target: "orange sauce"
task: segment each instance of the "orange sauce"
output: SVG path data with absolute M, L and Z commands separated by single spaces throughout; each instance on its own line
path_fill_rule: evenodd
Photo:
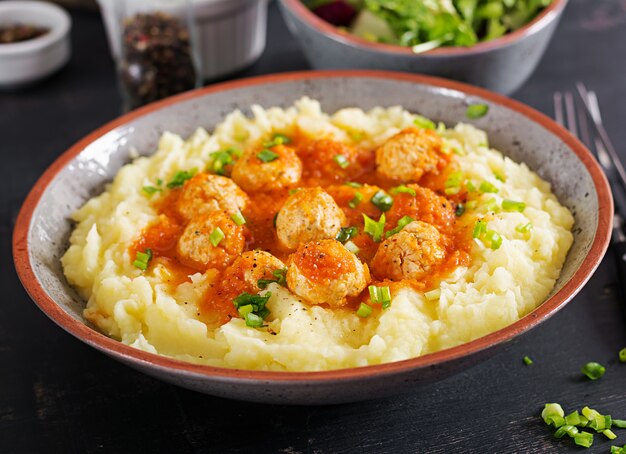
M 380 244 L 373 241 L 370 235 L 363 232 L 363 213 L 377 221 L 383 212 L 369 201 L 377 188 L 346 186 L 346 181 L 376 186 L 386 191 L 400 183 L 383 179 L 375 172 L 375 151 L 356 148 L 326 139 L 315 141 L 307 140 L 298 133 L 290 144 L 303 162 L 303 175 L 300 187 L 320 186 L 329 192 L 347 216 L 348 225 L 359 226 L 359 234 L 351 240 L 359 247 L 358 258 L 369 264 Z M 446 198 L 443 194 L 447 176 L 456 168 L 451 156 L 442 154 L 436 171 L 425 175 L 417 184 L 406 184 L 416 191 L 416 196 L 404 193 L 395 194 L 393 205 L 386 213 L 386 231 L 395 228 L 399 219 L 405 216 L 433 224 L 445 238 L 446 260 L 421 281 L 377 282 L 372 284 L 390 286 L 393 292 L 406 286 L 422 292 L 434 287 L 453 270 L 470 262 L 471 228 L 461 224 L 455 214 L 456 204 L 464 201 L 465 193 Z M 160 214 L 159 220 L 144 229 L 129 249 L 132 261 L 137 252 L 152 249 L 154 259 L 149 266 L 159 263 L 171 271 L 171 285 L 177 285 L 188 280 L 188 276 L 206 269 L 184 265 L 177 257 L 176 244 L 186 225 L 174 208 L 181 189 L 175 188 L 153 204 Z M 246 251 L 257 249 L 266 251 L 286 262 L 292 251 L 285 251 L 278 242 L 273 220 L 294 187 L 264 192 L 247 193 L 250 201 L 244 211 L 245 225 Z M 231 300 L 244 292 L 257 293 L 255 289 L 245 282 L 242 271 L 231 268 L 216 271 L 220 274 L 209 287 L 200 305 L 203 320 L 211 326 L 218 326 L 239 315 Z M 300 267 L 315 267 L 305 273 L 320 280 L 333 278 L 338 268 L 336 260 L 322 254 L 314 260 L 299 261 L 296 253 L 290 258 Z M 350 299 L 349 306 L 356 306 L 360 301 L 370 302 L 367 288 L 359 297 Z M 351 164 L 343 170 L 334 159 L 340 153 Z M 357 193 L 362 193 L 363 199 L 354 207 L 349 206 Z M 355 265 L 345 262 L 346 269 Z

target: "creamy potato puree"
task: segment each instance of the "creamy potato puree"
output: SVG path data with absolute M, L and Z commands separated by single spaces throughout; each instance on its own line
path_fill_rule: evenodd
M 319 102 L 304 97 L 289 109 L 252 107 L 252 119 L 234 111 L 211 134 L 200 128 L 187 140 L 165 132 L 153 157 L 140 157 L 122 168 L 103 194 L 88 201 L 73 217 L 77 224 L 62 262 L 67 279 L 87 301 L 84 316 L 106 334 L 136 348 L 195 363 L 234 368 L 286 371 L 323 370 L 367 365 L 407 359 L 468 342 L 513 323 L 540 305 L 552 290 L 571 245 L 573 217 L 557 200 L 547 183 L 530 170 L 489 148 L 486 133 L 464 123 L 447 130 L 440 124 L 435 134 L 415 129 L 423 120 L 401 108 L 343 109 L 330 116 L 322 111 Z M 445 248 L 437 249 L 440 231 L 430 219 L 416 219 L 398 233 L 377 243 L 364 233 L 361 211 L 352 216 L 342 191 L 370 191 L 343 185 L 354 167 L 328 166 L 315 176 L 306 165 L 321 156 L 330 145 L 318 142 L 311 149 L 308 140 L 329 139 L 352 166 L 371 167 L 370 174 L 390 181 L 384 188 L 397 206 L 412 194 L 393 192 L 392 187 L 419 183 L 446 197 L 456 216 L 451 225 L 457 238 Z M 216 169 L 241 184 L 221 187 L 216 193 L 228 195 L 226 207 L 206 198 L 198 206 L 193 198 L 177 212 L 185 232 L 176 245 L 175 256 L 155 253 L 145 271 L 133 263 L 149 242 L 146 236 L 153 225 L 165 225 L 168 197 L 191 187 L 191 179 L 172 189 L 166 187 L 179 172 L 192 170 L 212 175 Z M 343 257 L 346 283 L 325 289 L 305 279 L 305 267 L 295 251 L 299 243 L 326 247 Z M 249 327 L 229 300 L 216 305 L 222 290 L 247 275 L 249 294 L 271 294 L 263 327 Z M 279 144 L 268 148 L 280 158 L 262 165 L 254 159 L 276 133 L 302 144 L 297 153 Z M 357 225 L 360 233 L 353 241 L 362 248 L 355 255 L 333 239 L 340 226 Z M 364 285 L 389 286 L 393 300 L 387 309 L 371 301 Z M 435 155 L 415 155 L 403 160 L 403 148 L 427 146 L 420 136 L 443 146 Z M 266 277 L 283 265 L 289 268 L 286 286 L 272 281 L 263 289 L 256 285 L 259 276 Z M 225 169 L 215 167 L 216 152 L 231 149 L 240 150 Z M 257 247 L 273 254 L 248 256 L 232 264 L 250 246 L 248 228 L 253 232 Z M 285 192 L 263 205 L 260 193 L 265 183 Z M 225 235 L 218 251 L 206 241 L 219 225 Z M 400 254 L 414 254 L 411 264 L 392 255 L 413 240 L 419 251 L 400 250 Z M 287 191 L 297 180 L 326 188 L 322 193 L 307 189 Z M 300 214 L 298 200 L 324 207 L 319 213 Z M 230 217 L 241 209 L 249 221 L 243 226 L 233 224 Z M 362 302 L 373 310 L 365 318 L 356 312 Z M 273 215 L 285 203 L 286 207 L 276 220 L 277 235 L 271 225 Z M 382 252 L 377 249 L 393 238 L 395 242 Z M 371 211 L 371 217 L 378 222 L 380 212 Z M 363 202 L 372 209 L 369 192 Z M 266 227 L 254 229 L 255 218 Z M 395 228 L 398 216 L 384 230 Z M 257 259 L 265 268 L 249 265 Z

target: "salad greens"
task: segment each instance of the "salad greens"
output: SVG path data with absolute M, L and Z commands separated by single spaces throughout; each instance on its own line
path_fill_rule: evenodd
M 415 52 L 422 52 L 442 46 L 471 46 L 477 43 L 494 39 L 519 28 L 529 22 L 544 8 L 550 4 L 553 0 L 302 0 L 318 16 L 334 25 L 345 28 L 353 34 L 372 41 L 412 47 Z

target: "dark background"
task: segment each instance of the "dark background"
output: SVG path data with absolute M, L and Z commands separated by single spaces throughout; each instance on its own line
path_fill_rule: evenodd
M 116 90 L 114 69 L 98 14 L 73 12 L 73 57 L 67 68 L 41 84 L 19 92 L 0 94 L 0 153 L 3 185 L 0 191 L 0 453 L 185 452 L 273 452 L 277 453 L 414 452 L 444 453 L 459 452 L 578 452 L 571 440 L 556 441 L 538 416 L 545 402 L 557 401 L 569 411 L 587 405 L 626 420 L 626 365 L 617 362 L 617 352 L 626 345 L 626 322 L 615 287 L 615 271 L 610 253 L 587 286 L 565 309 L 536 329 L 513 342 L 494 358 L 458 376 L 393 398 L 356 404 L 324 407 L 292 407 L 251 404 L 210 397 L 162 383 L 115 362 L 66 334 L 39 311 L 23 290 L 13 268 L 10 243 L 13 224 L 23 198 L 47 166 L 76 140 L 118 115 L 121 104 Z M 608 131 L 626 159 L 626 134 L 626 0 L 571 0 L 555 37 L 537 72 L 514 97 L 551 115 L 553 91 L 571 89 L 579 79 L 597 91 Z M 268 47 L 260 61 L 235 77 L 304 69 L 308 67 L 273 3 L 270 8 Z M 578 369 L 591 359 L 607 365 L 607 374 L 595 383 L 582 379 Z M 591 452 L 608 452 L 611 442 L 598 435 Z M 626 444 L 626 430 L 620 430 L 615 444 Z M 523 355 L 530 355 L 536 363 L 529 367 L 522 364 Z

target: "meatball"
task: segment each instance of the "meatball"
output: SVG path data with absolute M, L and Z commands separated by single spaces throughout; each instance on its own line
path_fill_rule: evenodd
M 278 270 L 283 270 L 286 268 L 283 262 L 269 253 L 261 250 L 253 250 L 245 253 L 236 259 L 232 265 L 227 269 L 224 275 L 223 281 L 227 281 L 229 285 L 233 286 L 233 281 L 240 281 L 242 288 L 238 294 L 245 291 L 249 293 L 258 293 L 261 289 L 258 284 L 259 279 L 275 280 L 279 277 L 273 273 Z
M 283 145 L 277 145 L 267 149 L 260 150 L 256 149 L 248 151 L 234 164 L 231 178 L 246 191 L 266 191 L 279 189 L 295 185 L 300 181 L 302 173 L 302 163 L 294 149 Z
M 344 181 L 359 173 L 361 168 L 358 162 L 358 150 L 350 145 L 328 139 L 322 139 L 318 140 L 314 140 L 298 150 L 299 156 L 306 165 L 303 171 L 303 179 L 310 180 L 326 185 Z
M 289 258 L 287 276 L 287 285 L 291 292 L 312 304 L 327 304 L 333 307 L 339 307 L 347 304 L 347 298 L 359 295 L 365 288 L 370 280 L 370 276 L 368 267 L 336 240 L 322 240 L 301 245 Z
M 243 251 L 245 246 L 244 227 L 233 222 L 228 213 L 223 211 L 215 211 L 198 216 L 190 221 L 178 241 L 176 248 L 177 255 L 182 263 L 197 269 L 224 268 L 234 261 Z
M 434 131 L 417 128 L 408 128 L 401 131 L 389 139 L 380 147 L 376 151 L 376 160 L 377 172 L 386 179 L 405 181 L 417 181 L 426 173 L 436 170 L 441 154 L 442 140 Z
M 371 263 L 372 272 L 379 279 L 401 280 L 406 279 L 418 280 L 428 275 L 432 268 L 444 261 L 446 253 L 443 238 L 435 227 L 427 223 L 419 221 L 414 221 L 409 224 L 401 231 L 385 240 L 380 246 Z
M 455 208 L 454 204 L 444 197 L 437 194 L 431 190 L 415 184 L 411 184 L 407 186 L 414 191 L 415 195 L 405 193 L 401 193 L 394 196 L 394 202 L 392 207 L 387 213 L 387 220 L 390 225 L 395 226 L 402 217 L 406 216 L 434 225 L 438 230 L 444 234 L 453 230 L 456 221 Z
M 248 202 L 248 197 L 233 181 L 226 177 L 203 173 L 199 173 L 185 183 L 181 190 L 175 204 L 176 211 L 187 222 L 191 221 L 195 216 L 206 214 L 213 211 L 222 210 L 232 214 L 244 209 Z
M 321 188 L 304 188 L 289 197 L 278 213 L 276 220 L 276 228 L 278 239 L 281 245 L 288 249 L 294 249 L 303 243 L 336 237 L 341 228 L 346 222 L 346 217 L 332 197 Z

